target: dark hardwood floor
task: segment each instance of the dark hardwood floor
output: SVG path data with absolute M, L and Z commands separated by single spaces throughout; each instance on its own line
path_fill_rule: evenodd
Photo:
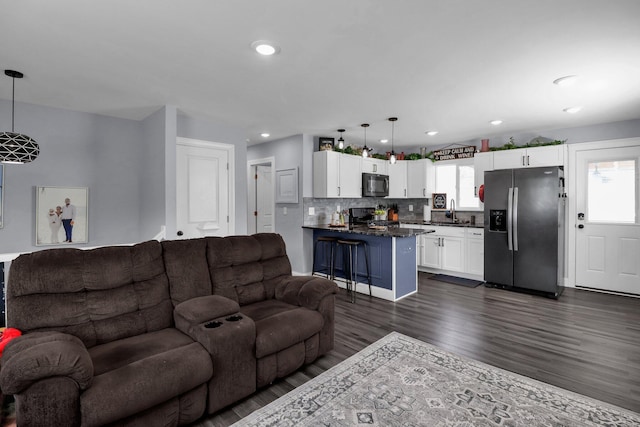
M 364 348 L 393 330 L 432 344 L 449 351 L 640 413 L 640 299 L 567 288 L 558 300 L 481 286 L 471 288 L 430 280 L 428 274 L 419 273 L 419 293 L 394 303 L 358 294 L 357 304 L 349 303 L 343 289 L 337 298 L 335 349 L 312 364 L 212 417 L 195 424 L 199 426 L 227 426 L 274 400 Z

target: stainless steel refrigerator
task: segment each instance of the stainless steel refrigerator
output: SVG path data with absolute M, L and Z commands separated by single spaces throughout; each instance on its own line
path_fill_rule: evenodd
M 565 232 L 564 227 L 566 195 L 564 189 L 564 180 L 563 169 L 559 167 L 539 167 L 533 168 L 499 170 L 485 172 L 484 191 L 485 214 L 484 261 L 484 277 L 488 286 L 497 286 L 514 289 L 523 289 L 540 292 L 552 297 L 557 297 L 562 293 L 564 273 Z

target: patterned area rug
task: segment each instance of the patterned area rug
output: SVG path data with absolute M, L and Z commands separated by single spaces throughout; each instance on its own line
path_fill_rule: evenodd
M 469 427 L 476 426 L 503 426 L 507 427 L 530 426 L 640 426 L 640 414 L 629 411 L 494 367 L 446 352 L 426 343 L 394 332 L 282 397 L 233 425 L 236 426 L 443 426 Z

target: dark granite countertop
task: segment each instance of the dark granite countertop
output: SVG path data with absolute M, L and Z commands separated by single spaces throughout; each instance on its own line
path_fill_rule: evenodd
M 484 224 L 478 224 L 462 223 L 440 222 L 435 222 L 425 221 L 417 219 L 400 219 L 400 224 L 417 225 L 444 226 L 454 227 L 477 228 L 484 228 Z
M 357 234 L 386 237 L 409 237 L 427 233 L 435 232 L 435 230 L 428 230 L 408 228 L 401 228 L 397 226 L 388 226 L 383 229 L 371 228 L 365 225 L 349 227 L 332 227 L 326 224 L 321 225 L 304 225 L 303 228 L 319 230 L 328 230 L 337 232 Z

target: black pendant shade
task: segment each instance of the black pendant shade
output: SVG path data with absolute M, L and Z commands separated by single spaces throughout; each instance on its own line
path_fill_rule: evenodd
M 15 79 L 24 77 L 22 73 L 12 70 L 5 70 L 5 75 L 13 78 L 12 107 L 12 132 L 0 132 L 0 163 L 6 163 L 23 164 L 33 161 L 38 157 L 40 150 L 36 141 L 30 137 L 24 134 L 14 132 L 15 87 Z

